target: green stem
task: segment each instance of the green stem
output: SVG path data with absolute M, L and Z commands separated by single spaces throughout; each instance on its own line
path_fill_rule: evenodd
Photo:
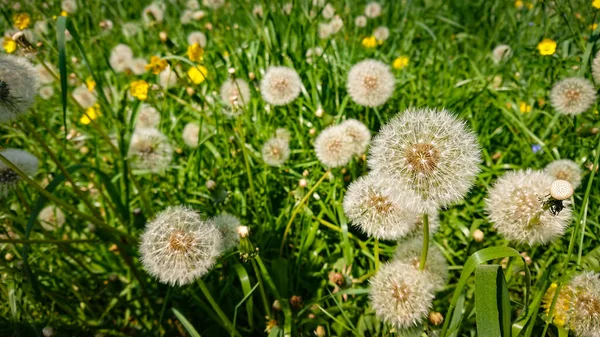
M 423 245 L 419 267 L 419 270 L 424 270 L 425 268 L 426 263 L 428 254 L 429 244 L 429 221 L 428 214 L 424 212 L 423 217 Z
M 0 239 L 0 244 L 4 243 L 19 244 L 65 244 L 88 243 L 100 243 L 103 242 L 99 240 L 81 239 L 66 240 L 44 239 L 31 239 L 33 240 L 25 239 Z
M 284 337 L 291 337 L 292 325 L 292 314 L 289 303 L 287 299 L 281 297 L 273 281 L 268 273 L 266 268 L 261 259 L 259 255 L 256 255 L 255 259 L 263 276 L 263 277 L 273 293 L 279 300 L 285 318 L 284 325 Z
M 377 238 L 375 238 L 374 245 L 374 255 L 375 271 L 376 273 L 379 269 L 380 262 L 379 253 L 379 239 Z
M 253 258 L 251 261 L 255 274 L 257 278 L 257 282 L 259 285 L 259 289 L 261 296 L 261 298 L 267 314 L 267 320 L 269 320 L 273 317 L 271 311 L 271 307 L 267 299 L 266 294 L 264 287 L 264 283 L 259 269 Z
M 234 334 L 239 337 L 242 335 L 237 331 L 235 327 L 221 309 L 212 296 L 206 285 L 200 277 L 197 282 L 201 290 L 207 299 L 212 308 L 216 313 L 221 320 L 224 327 L 230 332 Z
M 246 147 L 245 136 L 241 122 L 238 125 L 238 129 L 240 146 L 242 150 L 249 185 L 250 189 L 250 195 L 252 199 L 253 204 L 256 204 L 257 200 L 256 200 L 252 175 Z

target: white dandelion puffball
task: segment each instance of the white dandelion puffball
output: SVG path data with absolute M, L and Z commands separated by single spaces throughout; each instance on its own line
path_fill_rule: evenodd
M 317 58 L 317 59 L 323 55 L 323 50 L 322 48 L 317 46 L 318 47 L 310 48 L 308 49 L 305 54 L 306 61 L 308 64 L 312 64 L 314 62 L 313 57 Z
M 206 7 L 213 9 L 217 9 L 224 6 L 225 4 L 225 0 L 203 0 L 203 5 Z
M 329 3 L 328 3 L 323 7 L 322 12 L 322 16 L 326 19 L 331 19 L 334 17 L 335 13 L 335 8 Z
M 42 64 L 38 64 L 34 67 L 38 75 L 39 81 L 42 84 L 49 84 L 53 83 L 55 79 L 52 75 L 48 70 L 48 68 L 52 70 L 53 70 L 55 74 L 56 72 L 51 65 L 46 64 L 46 67 Z
M 556 160 L 552 162 L 545 167 L 544 171 L 552 176 L 556 179 L 565 180 L 571 183 L 574 189 L 577 189 L 581 182 L 582 176 L 582 171 L 578 164 L 571 160 L 565 159 L 560 160 Z
M 574 191 L 573 187 L 569 181 L 559 179 L 554 181 L 551 185 L 550 189 L 550 193 L 551 197 L 557 200 L 564 200 L 568 199 L 573 195 Z
M 410 265 L 399 261 L 393 261 L 383 265 L 374 277 L 370 279 L 370 299 L 374 310 L 378 318 L 397 329 L 404 329 L 416 327 L 428 314 L 433 302 L 435 289 L 430 276 L 427 272 L 416 270 Z
M 187 9 L 185 10 L 184 10 L 180 18 L 180 23 L 184 25 L 186 25 L 190 23 L 193 19 L 193 13 L 195 13 L 191 10 Z
M 253 6 L 252 10 L 252 14 L 255 16 L 259 17 L 263 17 L 264 15 L 264 13 L 262 5 L 258 4 L 257 4 Z
M 36 21 L 34 25 L 34 30 L 37 34 L 41 35 L 45 35 L 49 33 L 49 29 L 48 22 L 44 20 L 39 20 L 41 21 Z
M 446 110 L 426 108 L 422 109 L 409 109 L 391 119 L 373 140 L 370 149 L 368 164 L 375 174 L 383 174 L 414 191 L 420 197 L 422 212 L 430 212 L 449 205 L 462 199 L 467 193 L 472 185 L 479 170 L 480 150 L 475 134 L 468 130 L 465 123 Z
M 132 72 L 134 74 L 139 76 L 144 74 L 146 71 L 145 66 L 147 65 L 147 61 L 145 59 L 141 58 L 135 58 L 131 60 L 127 66 Z
M 196 148 L 198 147 L 199 137 L 200 128 L 198 124 L 193 122 L 188 122 L 185 126 L 182 133 L 182 138 L 185 144 L 190 147 L 192 148 Z
M 238 233 L 238 229 L 241 225 L 240 221 L 237 217 L 225 212 L 220 214 L 213 218 L 213 220 L 217 228 L 221 233 L 223 238 L 222 242 L 223 252 L 228 251 L 239 245 L 240 239 L 240 234 Z
M 319 38 L 324 39 L 325 39 L 332 35 L 333 34 L 333 30 L 331 24 L 329 23 L 320 23 L 318 27 L 318 32 Z
M 367 18 L 375 18 L 381 15 L 382 11 L 382 8 L 380 4 L 376 2 L 370 2 L 366 5 L 364 13 Z
M 157 109 L 150 105 L 146 103 L 142 103 L 140 109 L 136 118 L 136 122 L 135 126 L 139 128 L 156 128 L 160 123 L 161 118 L 160 114 Z
M 250 100 L 250 90 L 249 86 L 247 82 L 241 79 L 229 79 L 222 84 L 220 91 L 221 98 L 226 105 L 231 107 L 240 106 L 244 106 L 248 104 Z
M 143 21 L 148 24 L 154 22 L 161 23 L 164 19 L 164 8 L 158 4 L 157 3 L 153 3 L 143 9 L 142 14 Z
M 373 35 L 378 41 L 384 41 L 388 39 L 390 34 L 390 32 L 388 28 L 384 26 L 379 26 L 381 27 L 378 27 L 374 30 Z
M 596 100 L 596 91 L 592 83 L 588 80 L 584 78 L 571 77 L 561 80 L 554 85 L 550 93 L 550 99 L 552 107 L 558 112 L 567 115 L 577 115 L 582 113 L 589 109 Z
M 571 307 L 568 323 L 569 327 L 574 331 L 576 336 L 581 337 L 596 337 L 600 336 L 600 274 L 591 272 L 586 272 L 575 277 L 569 284 L 572 290 Z
M 49 231 L 53 231 L 60 227 L 64 225 L 65 221 L 65 216 L 61 209 L 52 205 L 50 205 L 45 207 L 39 212 L 38 219 L 41 225 L 45 230 Z
M 45 86 L 41 88 L 40 87 L 38 94 L 39 92 L 39 95 L 42 99 L 47 100 L 51 98 L 54 94 L 54 90 L 52 86 Z
M 358 27 L 365 27 L 367 23 L 367 18 L 365 16 L 361 15 L 355 18 L 355 25 Z
M 266 142 L 263 146 L 261 151 L 263 160 L 267 165 L 272 166 L 281 166 L 289 159 L 290 153 L 289 141 L 277 137 L 273 137 Z
M 600 83 L 600 51 L 598 51 L 595 57 L 592 62 L 592 74 L 595 82 L 598 84 Z
M 288 142 L 291 140 L 292 136 L 291 132 L 288 130 L 284 128 L 278 128 L 275 133 L 277 138 L 279 138 Z
M 432 285 L 436 291 L 443 289 L 447 282 L 449 277 L 448 268 L 448 264 L 442 252 L 439 247 L 430 241 L 430 244 L 424 270 L 422 270 L 430 274 Z M 402 262 L 413 267 L 415 271 L 419 270 L 420 264 L 421 253 L 423 245 L 423 235 L 413 236 L 399 242 L 394 255 L 394 259 Z
M 123 24 L 122 28 L 122 32 L 125 37 L 130 38 L 136 35 L 140 32 L 140 28 L 137 23 L 130 22 L 128 22 Z
M 35 97 L 37 93 L 39 79 L 35 68 L 31 65 L 27 59 L 10 55 L 0 55 L 0 123 L 5 123 L 13 120 L 20 115 L 26 112 L 34 102 Z
M 349 71 L 347 81 L 347 89 L 349 94 L 354 102 L 362 106 L 375 107 L 383 105 L 393 94 L 395 85 L 395 79 L 388 65 L 376 60 L 368 59 L 355 64 Z
M 340 124 L 340 127 L 343 128 L 347 136 L 351 137 L 352 148 L 353 154 L 359 155 L 365 152 L 371 140 L 371 135 L 370 131 L 367 126 L 363 123 L 355 119 L 349 119 Z
M 11 163 L 28 176 L 32 176 L 36 173 L 38 166 L 38 159 L 27 151 L 16 149 L 8 148 L 0 151 L 0 154 L 4 157 Z M 2 160 L 0 161 L 0 197 L 5 196 L 9 190 L 13 188 L 22 178 Z
M 128 68 L 130 64 L 133 59 L 133 53 L 132 49 L 128 46 L 124 44 L 119 44 L 114 47 L 110 54 L 109 63 L 115 72 L 119 73 L 124 71 Z
M 167 66 L 159 75 L 159 85 L 165 89 L 171 88 L 172 87 L 176 85 L 177 83 L 178 78 L 176 72 L 172 71 L 170 66 Z
M 330 21 L 329 26 L 330 24 L 331 33 L 334 34 L 338 33 L 343 27 L 344 23 L 340 16 L 338 15 L 337 15 Z
M 167 169 L 173 157 L 173 149 L 169 142 L 168 138 L 158 130 L 154 128 L 136 128 L 133 133 L 130 144 L 128 155 L 132 163 L 132 168 L 139 170 L 144 170 L 154 172 L 159 172 Z
M 84 85 L 82 85 L 73 90 L 72 95 L 75 100 L 83 109 L 87 109 L 93 106 L 97 101 L 97 97 L 94 93 L 89 91 L 89 89 Z
M 493 49 L 492 53 L 492 57 L 495 63 L 499 63 L 509 58 L 510 58 L 511 54 L 512 54 L 512 50 L 510 46 L 505 44 L 500 44 Z
M 404 189 L 401 185 L 392 183 L 381 177 L 370 174 L 365 177 L 361 177 L 349 185 L 348 190 L 344 198 L 343 204 L 344 212 L 353 224 L 369 236 L 385 240 L 396 240 L 407 235 L 414 230 L 417 215 L 415 203 L 417 199 L 413 192 Z
M 270 66 L 267 70 L 260 84 L 260 88 L 263 99 L 268 103 L 274 105 L 285 105 L 295 100 L 301 92 L 302 82 L 297 72 L 292 68 L 281 66 Z
M 141 261 L 145 269 L 162 283 L 181 286 L 191 283 L 196 279 L 205 275 L 214 264 L 216 259 L 222 250 L 222 235 L 213 222 L 201 218 L 200 214 L 186 207 L 177 206 L 168 208 L 157 215 L 155 219 L 148 223 L 140 239 L 140 249 Z
M 566 228 L 570 222 L 571 210 L 566 204 L 564 209 L 557 214 L 553 214 L 544 204 L 544 199 L 549 195 L 551 185 L 555 180 L 552 176 L 540 171 L 529 170 L 508 172 L 495 183 L 486 200 L 486 210 L 494 228 L 508 240 L 520 243 L 526 243 L 532 246 L 536 244 L 545 244 L 564 234 Z
M 77 2 L 74 0 L 63 0 L 61 4 L 61 9 L 70 14 L 72 14 L 76 12 L 77 10 Z
M 195 20 L 199 20 L 203 19 L 206 15 L 206 12 L 202 10 L 198 10 L 193 13 L 192 18 Z
M 187 41 L 189 45 L 193 45 L 197 43 L 200 47 L 205 48 L 207 43 L 207 38 L 205 34 L 199 31 L 195 31 L 191 33 L 187 36 Z
M 355 147 L 353 143 L 353 139 L 346 132 L 345 128 L 340 125 L 330 126 L 323 130 L 315 140 L 314 144 L 316 155 L 320 162 L 326 167 L 331 168 L 343 166 L 349 163 L 354 153 Z
M 198 0 L 187 0 L 185 5 L 187 9 L 194 10 L 198 10 L 200 7 L 197 1 Z

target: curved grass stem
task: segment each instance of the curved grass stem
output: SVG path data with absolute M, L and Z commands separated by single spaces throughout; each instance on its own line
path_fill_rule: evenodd
M 421 271 L 425 269 L 425 267 L 427 259 L 429 246 L 429 221 L 428 214 L 426 213 L 424 214 L 423 215 L 423 244 L 420 261 L 419 268 Z

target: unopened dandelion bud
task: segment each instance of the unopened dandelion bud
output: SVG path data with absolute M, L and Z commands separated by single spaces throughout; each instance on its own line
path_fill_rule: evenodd
M 281 311 L 281 305 L 279 300 L 275 300 L 272 305 L 272 309 L 276 311 Z
M 442 324 L 444 320 L 444 319 L 443 315 L 439 312 L 430 312 L 428 317 L 429 321 L 431 324 L 436 326 Z
M 320 325 L 318 325 L 314 333 L 318 337 L 325 337 L 326 335 L 326 331 L 324 327 Z
M 6 261 L 11 261 L 13 258 L 14 257 L 12 253 L 8 252 L 10 253 L 6 253 L 4 258 L 5 258 Z
M 232 75 L 236 72 L 236 69 L 232 67 L 228 68 L 228 72 L 231 76 Z
M 306 177 L 309 175 L 309 171 L 308 170 L 304 170 L 302 174 L 305 178 Z
M 195 89 L 191 87 L 186 87 L 186 92 L 189 96 L 193 96 L 195 93 Z
M 159 38 L 162 43 L 163 41 L 163 43 L 167 41 L 168 37 L 168 35 L 165 31 L 161 31 L 159 34 Z
M 292 308 L 297 310 L 298 309 L 302 308 L 303 302 L 302 296 L 294 295 L 290 298 L 290 304 Z
M 298 185 L 300 186 L 298 187 L 305 188 L 307 185 L 307 180 L 303 178 L 301 180 L 300 178 Z
M 570 182 L 564 180 L 555 180 L 552 184 L 550 188 L 550 193 L 552 197 L 557 200 L 565 200 L 569 198 L 573 195 L 574 191 L 573 187 Z
M 476 229 L 472 234 L 472 238 L 477 242 L 482 242 L 484 239 L 484 234 L 480 229 Z
M 246 226 L 240 226 L 237 228 L 237 232 L 240 238 L 247 238 L 249 234 L 249 228 Z
M 315 116 L 320 118 L 324 115 L 324 111 L 322 107 L 320 106 L 316 109 L 315 114 Z
M 215 181 L 213 180 L 209 180 L 207 181 L 206 181 L 205 185 L 208 190 L 212 190 L 216 188 L 217 185 Z

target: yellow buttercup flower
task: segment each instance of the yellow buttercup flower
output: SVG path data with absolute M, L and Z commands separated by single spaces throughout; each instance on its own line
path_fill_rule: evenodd
M 600 9 L 600 0 L 593 0 L 592 3 L 592 7 L 599 9 Z
M 9 36 L 5 36 L 2 44 L 5 51 L 10 54 L 11 53 L 15 52 L 17 45 L 15 41 L 10 37 Z
M 142 101 L 146 100 L 148 96 L 149 85 L 147 82 L 143 80 L 138 80 L 140 81 L 135 81 L 130 84 L 130 89 L 131 95 Z
M 100 105 L 96 103 L 93 106 L 86 109 L 86 113 L 80 118 L 80 123 L 86 125 L 90 124 L 92 120 L 94 120 L 101 115 L 100 109 Z
M 27 28 L 30 25 L 31 21 L 29 14 L 25 13 L 21 13 L 13 15 L 13 20 L 14 26 L 18 28 L 19 30 L 23 30 Z
M 200 84 L 206 80 L 206 76 L 208 73 L 208 69 L 201 65 L 197 65 L 197 66 L 190 68 L 187 73 L 188 76 L 193 83 L 197 85 Z
M 519 0 L 516 0 L 514 4 L 514 6 L 518 9 L 519 9 L 523 8 L 524 4 L 523 1 Z
M 195 44 L 190 45 L 187 50 L 187 55 L 190 60 L 194 62 L 198 62 L 202 61 L 204 53 L 204 52 L 203 48 L 197 43 L 193 43 Z
M 533 3 L 527 3 L 526 5 L 528 9 L 533 9 L 534 5 L 533 7 Z
M 166 60 L 164 60 L 157 56 L 152 56 L 150 60 L 149 64 L 145 65 L 145 68 L 148 72 L 148 70 L 152 70 L 153 74 L 157 75 L 161 72 L 166 68 L 168 64 Z
M 400 56 L 394 60 L 392 64 L 393 68 L 396 69 L 402 69 L 409 65 L 409 58 L 405 56 Z
M 89 76 L 86 80 L 86 85 L 89 91 L 92 92 L 93 92 L 96 86 L 96 82 L 90 77 Z
M 544 38 L 538 45 L 537 48 L 539 50 L 540 54 L 545 56 L 549 55 L 553 55 L 556 51 L 557 43 L 553 40 L 548 38 Z
M 527 113 L 531 112 L 532 106 L 528 104 L 527 103 L 522 101 L 519 105 L 519 109 L 521 113 Z
M 362 46 L 366 48 L 375 48 L 377 45 L 377 41 L 375 37 L 373 36 L 369 36 L 371 37 L 365 37 L 362 41 Z
M 60 13 L 60 16 L 67 17 L 68 15 L 69 14 L 65 11 L 63 9 Z
M 589 26 L 588 28 L 593 31 L 597 29 L 596 28 L 599 26 L 597 25 L 599 24 L 595 23 L 590 25 Z

